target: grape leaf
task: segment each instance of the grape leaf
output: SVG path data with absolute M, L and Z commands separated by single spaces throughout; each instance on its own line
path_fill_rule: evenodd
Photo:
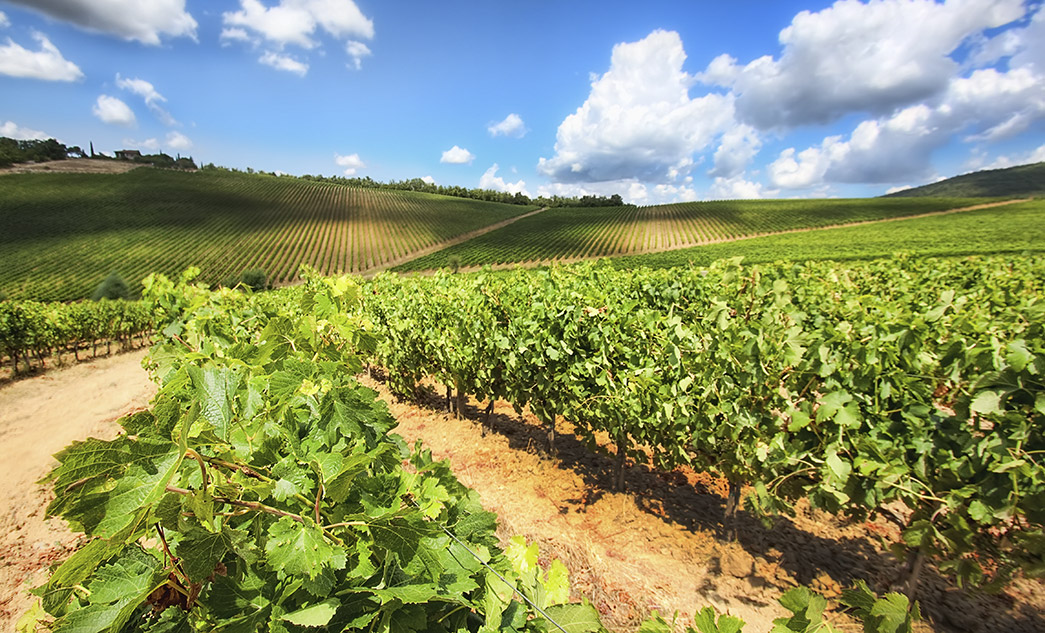
M 282 517 L 268 529 L 268 540 L 265 546 L 269 564 L 274 568 L 291 575 L 307 576 L 314 579 L 324 568 L 343 569 L 346 562 L 346 554 L 342 548 L 327 542 L 320 527 L 309 521 L 302 523 L 288 517 Z
M 235 395 L 242 378 L 242 372 L 231 368 L 199 368 L 193 365 L 188 365 L 187 370 L 195 390 L 195 396 L 201 407 L 201 414 L 214 428 L 221 440 L 228 440 L 229 429 L 233 416 L 232 408 L 235 401 Z
M 322 602 L 309 606 L 287 614 L 283 615 L 281 619 L 296 625 L 306 627 L 322 627 L 327 625 L 333 617 L 338 609 L 339 603 L 337 599 L 332 598 Z

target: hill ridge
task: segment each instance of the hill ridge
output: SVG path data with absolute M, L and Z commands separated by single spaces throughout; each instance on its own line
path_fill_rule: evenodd
M 1045 161 L 1003 168 L 982 170 L 959 175 L 941 181 L 891 193 L 881 197 L 935 197 L 939 196 L 980 197 L 999 197 L 1008 196 L 1031 197 L 1045 197 Z

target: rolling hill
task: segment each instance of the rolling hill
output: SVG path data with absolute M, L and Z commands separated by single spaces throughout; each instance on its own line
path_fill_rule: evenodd
M 149 272 L 175 274 L 192 264 L 202 268 L 202 280 L 211 284 L 236 280 L 245 270 L 262 269 L 276 285 L 295 281 L 300 264 L 307 264 L 325 273 L 362 272 L 394 263 L 454 238 L 528 212 L 534 208 L 412 192 L 354 188 L 287 177 L 209 170 L 191 173 L 141 168 L 121 174 L 29 173 L 0 175 L 0 291 L 12 298 L 68 300 L 86 297 L 105 276 L 116 271 L 134 286 Z
M 1045 197 L 1045 162 L 1000 169 L 986 170 L 961 175 L 934 183 L 889 194 L 885 197 Z
M 455 260 L 462 266 L 560 261 L 668 251 L 699 245 L 713 244 L 775 233 L 905 217 L 977 205 L 985 201 L 980 199 L 936 198 L 902 198 L 896 199 L 804 200 L 753 200 L 698 202 L 642 207 L 578 208 L 555 208 L 434 253 L 399 265 L 393 269 L 401 272 L 445 267 Z

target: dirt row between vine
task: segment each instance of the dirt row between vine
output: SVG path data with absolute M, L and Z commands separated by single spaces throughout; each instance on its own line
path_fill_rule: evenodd
M 884 522 L 847 522 L 800 506 L 796 516 L 777 520 L 768 528 L 751 516 L 742 516 L 736 544 L 722 539 L 722 482 L 704 474 L 681 470 L 661 474 L 643 465 L 629 464 L 624 494 L 609 491 L 613 457 L 590 452 L 561 422 L 555 459 L 545 453 L 545 432 L 530 414 L 519 415 L 505 402 L 496 403 L 490 432 L 483 434 L 475 401 L 469 401 L 463 421 L 446 416 L 433 389 L 422 402 L 398 402 L 379 381 L 362 380 L 380 393 L 401 425 L 397 430 L 411 444 L 419 438 L 439 458 L 449 459 L 458 478 L 480 493 L 484 507 L 499 514 L 502 539 L 519 533 L 540 544 L 543 559 L 559 558 L 568 566 L 578 596 L 588 596 L 602 612 L 606 623 L 613 631 L 632 631 L 652 609 L 668 614 L 678 610 L 689 620 L 695 610 L 708 605 L 744 618 L 749 633 L 770 630 L 772 619 L 785 613 L 775 600 L 790 587 L 804 583 L 835 599 L 840 589 L 861 578 L 881 591 L 895 582 L 900 566 L 885 550 L 898 534 Z M 140 365 L 144 352 L 140 350 L 57 369 L 0 386 L 0 439 L 5 449 L 0 475 L 6 484 L 0 524 L 0 630 L 9 630 L 31 602 L 25 590 L 45 580 L 49 565 L 67 556 L 81 541 L 59 521 L 42 519 L 51 491 L 35 484 L 55 463 L 51 455 L 76 439 L 114 436 L 117 418 L 147 406 L 156 389 Z M 924 581 L 923 610 L 931 620 L 920 631 L 1045 631 L 1045 584 L 1022 580 L 995 597 L 960 591 L 934 573 Z M 827 618 L 844 632 L 861 630 L 844 614 L 832 610 Z
M 601 453 L 592 452 L 573 432 L 571 424 L 560 421 L 556 431 L 556 457 L 547 455 L 547 432 L 528 411 L 520 415 L 506 402 L 496 402 L 490 430 L 484 434 L 480 421 L 486 404 L 469 399 L 463 420 L 447 415 L 441 385 L 427 384 L 420 401 L 398 401 L 381 382 L 363 378 L 364 383 L 378 391 L 400 423 L 396 430 L 412 445 L 419 438 L 435 457 L 449 460 L 460 481 L 480 492 L 484 507 L 500 516 L 502 540 L 518 533 L 539 544 L 544 561 L 559 557 L 569 569 L 578 597 L 587 596 L 598 607 L 611 631 L 635 631 L 642 619 L 654 610 L 669 615 L 677 611 L 691 625 L 693 612 L 708 605 L 745 619 L 748 633 L 770 631 L 773 619 L 787 613 L 776 601 L 782 593 L 799 584 L 814 588 L 830 600 L 829 622 L 839 630 L 853 633 L 863 630 L 836 604 L 841 590 L 862 579 L 880 593 L 896 589 L 903 567 L 887 549 L 900 538 L 897 528 L 883 519 L 854 522 L 813 510 L 800 501 L 795 516 L 777 518 L 768 525 L 744 512 L 740 518 L 737 543 L 728 541 L 723 533 L 725 482 L 685 468 L 665 473 L 631 461 L 626 469 L 626 492 L 611 491 L 615 459 L 608 437 L 600 439 Z M 1019 580 L 997 596 L 960 590 L 931 568 L 923 576 L 919 599 L 925 620 L 915 629 L 924 632 L 1045 631 L 1045 582 Z
M 118 418 L 147 406 L 156 389 L 140 365 L 146 350 L 99 358 L 58 369 L 51 369 L 40 375 L 9 382 L 0 387 L 0 444 L 5 449 L 0 465 L 0 480 L 4 485 L 0 500 L 0 631 L 13 631 L 15 622 L 32 603 L 25 590 L 46 581 L 49 565 L 68 556 L 80 542 L 78 536 L 69 531 L 61 520 L 44 520 L 45 509 L 52 497 L 50 489 L 36 484 L 57 462 L 51 457 L 73 441 L 90 437 L 110 438 L 116 434 Z

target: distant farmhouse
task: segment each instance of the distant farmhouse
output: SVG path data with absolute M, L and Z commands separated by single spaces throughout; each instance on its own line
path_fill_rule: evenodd
M 140 161 L 143 157 L 139 150 L 117 150 L 115 154 L 116 159 L 121 160 L 136 161 Z

